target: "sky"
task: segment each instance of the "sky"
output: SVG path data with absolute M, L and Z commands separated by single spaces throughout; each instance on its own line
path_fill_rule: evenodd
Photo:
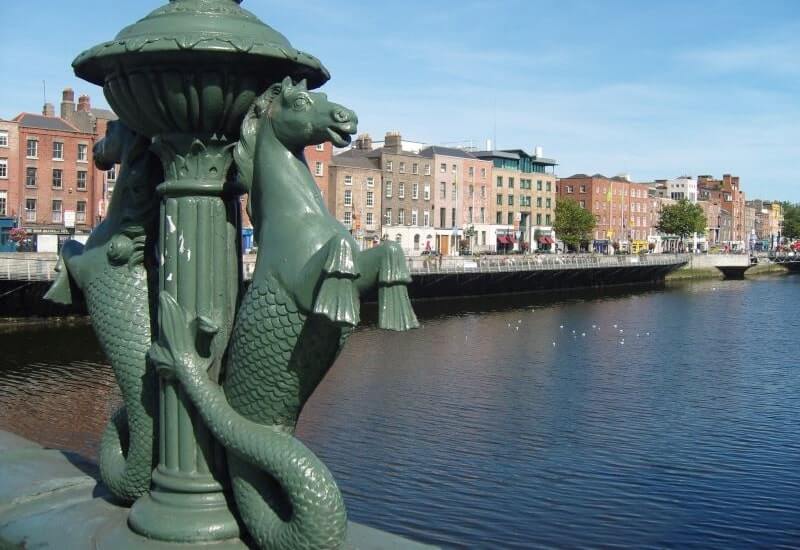
M 402 2 L 306 0 L 245 0 L 241 5 L 287 37 L 294 47 L 320 57 L 333 76 L 323 89 L 331 99 L 355 110 L 359 116 L 359 130 L 379 140 L 389 130 L 401 131 L 404 139 L 435 144 L 483 146 L 492 138 L 496 148 L 543 148 L 544 156 L 556 159 L 560 177 L 576 173 L 629 174 L 636 181 L 725 173 L 739 175 L 748 198 L 800 201 L 800 0 L 662 0 L 406 0 Z M 30 0 L 0 2 L 0 21 L 4 21 L 4 52 L 0 56 L 0 118 L 41 111 L 44 79 L 47 99 L 58 107 L 61 89 L 69 86 L 92 97 L 93 106 L 107 106 L 98 87 L 74 78 L 69 64 L 83 50 L 114 37 L 117 31 L 163 4 L 165 0 Z

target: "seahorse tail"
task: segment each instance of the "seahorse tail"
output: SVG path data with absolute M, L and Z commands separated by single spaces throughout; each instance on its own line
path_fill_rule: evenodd
M 345 539 L 347 522 L 343 500 L 331 473 L 319 459 L 298 440 L 278 427 L 267 426 L 250 421 L 237 413 L 228 403 L 220 387 L 210 381 L 204 369 L 197 366 L 185 365 L 176 369 L 178 377 L 214 436 L 227 450 L 229 465 L 237 506 L 250 535 L 259 549 L 335 549 L 341 547 Z M 285 495 L 284 499 L 266 495 Z
M 152 434 L 141 433 L 141 430 L 131 431 L 126 409 L 122 406 L 114 413 L 105 430 L 101 442 L 99 457 L 99 462 L 101 479 L 115 496 L 126 502 L 132 502 L 149 490 L 153 461 L 153 451 Z

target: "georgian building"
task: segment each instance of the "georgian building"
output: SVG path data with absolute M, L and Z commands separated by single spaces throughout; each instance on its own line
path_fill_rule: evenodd
M 650 185 L 642 183 L 635 183 L 625 176 L 617 176 L 610 178 L 597 174 L 590 176 L 583 174 L 579 174 L 558 180 L 558 200 L 571 198 L 594 214 L 597 222 L 592 236 L 594 250 L 605 253 L 610 245 L 620 249 L 630 249 L 646 246 L 652 231 L 652 202 L 649 197 Z
M 382 171 L 375 161 L 362 156 L 339 156 L 334 157 L 328 168 L 328 209 L 351 233 L 363 249 L 369 248 L 378 244 L 382 235 L 381 228 L 382 199 L 381 195 L 382 183 Z
M 744 249 L 749 238 L 746 232 L 745 207 L 745 193 L 741 190 L 739 178 L 726 173 L 721 180 L 716 180 L 710 175 L 698 176 L 698 190 L 699 200 L 710 201 L 719 204 L 721 208 L 727 212 L 729 217 L 724 219 L 731 222 L 720 232 L 728 239 L 722 239 L 722 244 L 727 244 L 733 249 Z

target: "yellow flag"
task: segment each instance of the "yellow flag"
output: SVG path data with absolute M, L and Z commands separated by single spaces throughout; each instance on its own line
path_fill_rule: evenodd
M 609 203 L 613 202 L 612 201 L 612 186 L 609 186 L 608 190 L 606 194 L 606 201 Z

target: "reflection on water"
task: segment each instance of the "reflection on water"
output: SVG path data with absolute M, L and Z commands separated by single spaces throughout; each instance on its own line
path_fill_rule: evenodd
M 352 519 L 446 547 L 497 548 L 632 546 L 676 547 L 797 546 L 800 540 L 800 371 L 792 358 L 800 325 L 800 277 L 749 281 L 700 283 L 653 291 L 623 291 L 596 299 L 574 294 L 551 299 L 539 295 L 460 303 L 429 303 L 419 307 L 423 328 L 410 335 L 359 329 L 303 414 L 297 434 L 325 460 L 341 484 Z M 118 394 L 88 327 L 55 327 L 0 333 L 0 343 L 7 352 L 0 380 L 0 426 L 53 446 L 94 454 L 106 417 L 119 403 Z

